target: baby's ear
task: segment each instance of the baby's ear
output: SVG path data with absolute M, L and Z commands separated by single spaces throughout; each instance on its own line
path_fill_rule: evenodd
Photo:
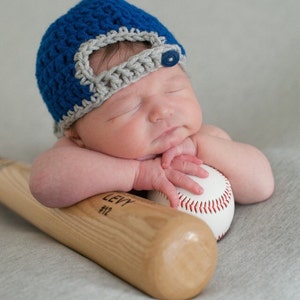
M 64 136 L 72 141 L 80 147 L 83 148 L 85 148 L 85 146 L 82 140 L 77 131 L 74 127 L 70 127 L 72 128 L 66 129 L 64 131 Z

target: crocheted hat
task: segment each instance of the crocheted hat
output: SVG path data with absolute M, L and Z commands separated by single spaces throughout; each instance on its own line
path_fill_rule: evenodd
M 56 127 L 61 133 L 68 128 L 77 120 L 101 104 L 116 92 L 161 67 L 171 67 L 178 63 L 182 65 L 185 63 L 185 52 L 183 47 L 179 44 L 171 33 L 153 16 L 123 0 L 83 0 L 52 24 L 50 26 L 43 37 L 37 54 L 36 71 L 37 82 L 43 99 L 56 123 Z M 108 45 L 122 41 L 139 42 L 149 42 L 151 47 L 131 57 L 125 62 L 99 74 L 95 75 L 89 63 L 89 56 L 95 51 Z

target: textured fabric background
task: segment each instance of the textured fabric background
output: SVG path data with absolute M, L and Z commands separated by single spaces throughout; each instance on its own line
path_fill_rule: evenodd
M 299 186 L 300 164 L 300 21 L 300 2 L 296 0 L 227 0 L 188 0 L 131 0 L 136 4 L 154 14 L 173 32 L 178 40 L 183 43 L 188 55 L 188 69 L 204 113 L 205 122 L 213 123 L 226 129 L 234 139 L 253 144 L 265 151 L 272 164 L 276 182 L 276 190 L 271 199 L 258 205 L 237 206 L 233 223 L 228 234 L 219 244 L 219 257 L 218 266 L 212 281 L 197 299 L 271 299 L 298 299 L 300 292 L 300 223 Z M 50 23 L 78 1 L 72 0 L 67 1 L 51 0 L 2 0 L 0 4 L 1 60 L 0 85 L 0 156 L 30 162 L 37 154 L 51 146 L 55 139 L 52 133 L 52 120 L 40 98 L 34 78 L 35 56 L 41 36 Z M 17 300 L 60 299 L 64 300 L 73 299 L 149 299 L 149 297 L 114 276 L 97 265 L 48 237 L 0 204 L 0 299 Z

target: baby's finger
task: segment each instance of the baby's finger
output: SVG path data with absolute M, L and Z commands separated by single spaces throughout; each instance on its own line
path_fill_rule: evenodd
M 161 183 L 161 185 L 155 189 L 159 191 L 165 195 L 169 201 L 172 208 L 177 208 L 179 203 L 179 197 L 176 189 L 174 185 L 172 184 L 167 180 L 165 182 Z
M 183 154 L 176 157 L 176 158 L 181 160 L 186 161 L 199 165 L 203 164 L 203 161 L 195 156 L 193 155 Z
M 187 175 L 183 173 L 172 169 L 169 169 L 165 171 L 168 179 L 174 186 L 182 188 L 191 192 L 195 194 L 202 194 L 204 190 L 203 189 L 200 185 Z
M 163 152 L 162 159 L 162 164 L 161 164 L 163 169 L 166 169 L 170 167 L 171 163 L 174 158 L 175 157 L 181 154 L 179 147 L 175 147 L 175 148 L 170 149 L 164 153 Z
M 192 162 L 176 158 L 172 161 L 171 167 L 173 169 L 181 172 L 185 174 L 193 175 L 201 178 L 205 178 L 208 177 L 209 173 L 203 168 L 199 165 Z

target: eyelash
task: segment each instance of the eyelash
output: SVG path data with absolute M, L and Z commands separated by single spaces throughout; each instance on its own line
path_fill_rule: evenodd
M 165 93 L 167 94 L 174 94 L 182 92 L 184 89 L 185 91 L 185 87 L 181 87 L 174 89 L 170 89 L 170 90 Z
M 165 92 L 168 94 L 177 93 L 175 92 L 179 92 L 183 89 L 174 89 L 169 91 Z
M 107 120 L 109 121 L 113 120 L 117 118 L 125 115 L 133 111 L 139 110 L 137 109 L 141 106 L 141 102 L 139 103 L 135 106 L 131 108 L 124 110 L 110 118 Z
M 125 113 L 125 114 L 130 112 L 138 110 L 141 105 L 141 102 L 139 103 L 135 106 L 131 108 L 128 109 Z

